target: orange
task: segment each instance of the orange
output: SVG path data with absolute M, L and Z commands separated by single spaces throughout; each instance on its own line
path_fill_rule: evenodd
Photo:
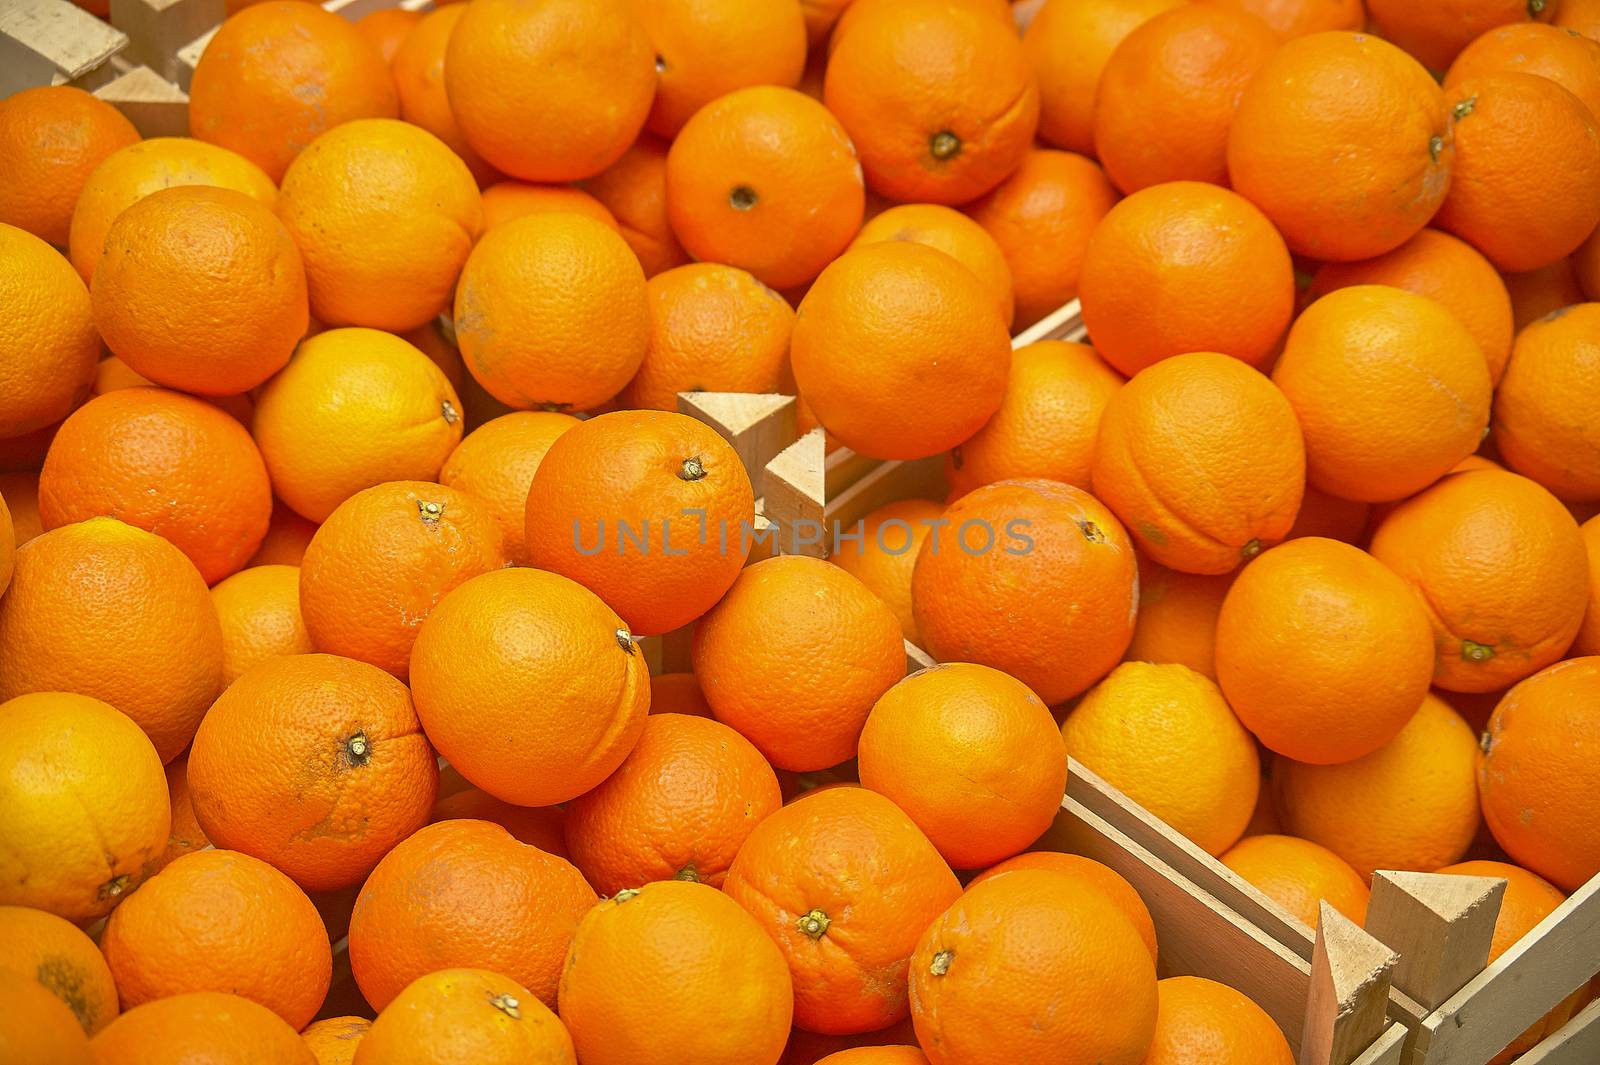
M 960 885 L 930 841 L 892 801 L 864 788 L 840 787 L 812 791 L 765 819 L 745 843 L 724 881 L 724 892 L 751 914 L 782 951 L 794 982 L 794 1021 L 800 1028 L 838 1035 L 877 1030 L 904 1018 L 908 1013 L 907 966 L 919 934 L 961 894 Z
M 784 554 L 744 568 L 726 595 L 702 618 L 693 636 L 693 670 L 718 720 L 733 727 L 778 768 L 799 772 L 825 769 L 855 756 L 858 737 L 874 703 L 905 674 L 905 654 L 900 625 L 890 607 L 846 571 L 809 557 Z
M 1269 26 L 1284 37 L 1297 37 L 1329 30 L 1361 31 L 1366 23 L 1362 0 L 1216 0 L 1224 5 L 1253 14 L 1266 21 Z
M 803 15 L 807 31 L 808 45 L 813 50 L 826 42 L 832 29 L 841 15 L 851 4 L 853 0 L 801 0 Z
M 5 971 L 0 973 L 0 1053 L 7 1061 L 26 1062 L 30 1065 L 93 1065 L 94 1060 L 88 1040 L 71 1012 L 46 989 L 25 974 Z
M 809 1032 L 799 1028 L 792 1029 L 789 1040 L 778 1065 L 818 1065 L 827 1055 L 849 1049 L 895 1047 L 915 1044 L 915 1036 L 909 1016 L 900 1022 L 877 1032 L 846 1035 L 825 1035 Z M 902 1061 L 893 1065 L 906 1065 Z
M 1021 477 L 1038 477 L 1087 490 L 1102 413 L 1123 383 L 1121 375 L 1107 366 L 1088 344 L 1072 344 L 1066 341 L 1038 341 L 1011 352 L 1011 372 L 998 410 L 973 436 L 951 448 L 943 468 L 953 496 L 964 496 L 975 488 Z
M 465 139 L 486 161 L 509 175 L 529 181 L 560 182 L 595 175 L 616 161 L 637 135 L 649 111 L 657 81 L 650 43 L 642 26 L 623 0 L 488 0 L 470 6 L 456 24 L 445 53 L 444 78 L 451 109 Z
M 241 569 L 265 536 L 271 513 L 271 488 L 260 452 L 239 422 L 197 398 L 163 389 L 135 388 L 115 391 L 93 399 L 67 418 L 53 441 L 40 476 L 39 512 L 46 530 L 105 514 L 163 537 L 185 552 L 208 584 Z
M 159 864 L 164 867 L 185 854 L 208 848 L 210 844 L 199 824 L 193 808 L 192 797 L 187 778 L 187 755 L 169 762 L 165 769 L 171 812 L 171 824 L 166 848 L 161 857 Z
M 1247 996 L 1225 984 L 1193 976 L 1177 976 L 1158 982 L 1158 1009 L 1155 1036 L 1144 1065 L 1292 1065 L 1295 1059 L 1287 1040 L 1269 1014 Z
M 879 1047 L 865 1047 L 841 1051 L 818 1060 L 814 1065 L 927 1065 L 928 1060 L 919 1048 L 911 1046 L 883 1046 Z
M 847 247 L 861 226 L 864 203 L 862 168 L 854 145 L 839 122 L 823 105 L 791 88 L 764 86 L 737 90 L 706 105 L 687 122 L 672 144 L 666 163 L 666 210 L 673 234 L 696 259 L 719 262 L 745 269 L 768 286 L 784 289 L 806 283 Z
M 2 495 L 0 495 L 0 594 L 3 594 L 10 581 L 14 567 L 14 553 L 16 545 L 15 530 L 10 512 Z
M 280 564 L 298 567 L 317 525 L 300 516 L 275 498 L 267 532 L 255 554 L 246 565 L 253 566 Z
M 1487 825 L 1511 858 L 1566 890 L 1576 890 L 1600 870 L 1600 837 L 1595 830 L 1595 806 L 1600 790 L 1591 735 L 1578 719 L 1600 685 L 1600 658 L 1584 657 L 1555 665 L 1514 686 L 1491 714 L 1477 771 L 1479 791 Z
M 1559 6 L 1544 0 L 1456 0 L 1444 5 L 1415 4 L 1404 0 L 1366 0 L 1366 7 L 1376 29 L 1432 69 L 1445 70 L 1461 50 L 1481 35 L 1496 27 L 1531 19 L 1549 21 Z
M 972 879 L 968 885 L 968 889 L 982 882 L 1012 871 L 1027 869 L 1043 869 L 1071 876 L 1101 892 L 1130 922 L 1143 940 L 1153 961 L 1157 959 L 1157 938 L 1152 918 L 1140 895 L 1121 875 L 1099 862 L 1082 856 L 1051 851 L 1034 851 L 1021 854 L 995 865 Z
M 264 459 L 277 497 L 304 517 L 320 524 L 343 502 L 364 489 L 391 480 L 432 480 L 462 437 L 461 402 L 441 370 L 415 347 L 389 334 L 370 329 L 348 328 L 325 331 L 303 342 L 289 366 L 273 378 L 258 395 L 252 431 Z
M 418 977 L 394 998 L 357 1044 L 352 1065 L 578 1065 L 569 1034 L 553 1012 L 516 981 L 483 969 L 449 968 Z
M 9 520 L 13 529 L 16 548 L 20 547 L 44 531 L 38 513 L 38 499 L 37 474 L 0 472 L 0 498 L 9 512 Z
M 689 260 L 668 222 L 666 199 L 667 146 L 657 138 L 643 133 L 615 163 L 600 173 L 582 182 L 581 188 L 599 200 L 615 218 L 624 239 L 635 253 L 648 277 Z
M 72 691 L 109 702 L 145 730 L 162 761 L 170 761 L 187 746 L 199 722 L 221 688 L 222 642 L 217 616 L 202 578 L 182 552 L 164 539 L 111 518 L 96 517 L 44 533 L 18 551 L 11 584 L 0 605 L 0 700 L 31 692 Z
M 117 989 L 106 961 L 95 942 L 70 922 L 46 911 L 22 906 L 2 905 L 0 911 L 0 972 L 34 979 L 69 1008 L 83 1031 L 91 1036 L 110 1022 L 118 1013 Z
M 1011 273 L 1005 254 L 998 241 L 976 222 L 952 208 L 936 204 L 902 204 L 885 209 L 864 224 L 851 247 L 890 241 L 905 241 L 927 245 L 951 256 L 974 273 L 990 289 L 1004 322 L 1010 325 L 1014 309 Z
M 1138 613 L 1132 639 L 1126 651 L 1126 660 L 1156 663 L 1178 663 L 1215 681 L 1215 648 L 1217 617 L 1235 574 L 1209 575 L 1189 574 L 1164 568 L 1141 555 L 1139 559 L 1139 592 Z
M 378 49 L 385 62 L 392 65 L 399 48 L 423 16 L 421 12 L 396 8 L 386 8 L 372 11 L 355 20 L 356 28 L 366 36 Z
M 508 180 L 504 180 L 483 189 L 484 231 L 496 226 L 530 214 L 564 211 L 586 215 L 620 232 L 620 227 L 608 208 L 593 196 L 575 187 L 564 185 L 541 185 Z M 464 7 L 452 5 L 441 10 L 460 12 Z
M 916 6 L 923 4 L 925 0 L 851 0 L 840 14 L 825 50 L 829 59 L 840 42 L 858 23 L 876 18 L 883 9 L 897 8 L 901 18 L 913 13 Z M 1017 23 L 1010 6 L 1012 0 L 951 0 L 956 6 L 969 9 L 991 19 L 1015 34 Z
M 1094 112 L 1095 153 L 1116 185 L 1126 193 L 1167 181 L 1188 180 L 1227 184 L 1227 137 L 1240 96 L 1248 82 L 1280 44 L 1282 37 L 1255 15 L 1213 4 L 1185 4 L 1155 16 L 1129 33 L 1110 56 L 1100 77 Z
M 226 990 L 267 1006 L 297 1029 L 306 1026 L 321 1006 L 331 975 L 331 955 L 327 932 L 315 906 L 287 876 L 258 859 L 228 850 L 206 850 L 183 856 L 158 873 L 112 913 L 101 942 L 124 1007 L 131 1009 L 146 1002 L 188 992 Z
M 1008 672 L 1053 706 L 1087 689 L 1120 660 L 1130 641 L 1138 602 L 1135 553 L 1125 531 L 1112 513 L 1086 492 L 1055 482 L 1040 480 L 1001 481 L 970 493 L 945 510 L 945 531 L 925 543 L 919 554 L 912 585 L 914 613 L 925 649 L 938 661 L 972 661 Z M 1007 625 L 995 626 L 995 617 L 1006 617 Z
M 412 645 L 430 610 L 452 589 L 476 576 L 508 565 L 496 516 L 479 497 L 437 484 L 415 481 L 394 481 L 365 489 L 339 505 L 318 529 L 306 551 L 300 570 L 300 603 L 306 630 L 317 649 L 377 665 L 404 681 L 408 674 Z
M 400 117 L 435 136 L 460 158 L 480 185 L 486 185 L 500 177 L 498 172 L 468 144 L 450 106 L 445 83 L 445 55 L 450 36 L 467 7 L 462 4 L 447 4 L 424 14 L 399 44 L 390 61 L 398 95 Z M 488 205 L 485 201 L 485 228 L 488 228 Z
M 212 597 L 223 631 L 223 684 L 228 685 L 249 669 L 265 660 L 285 655 L 310 654 L 314 648 L 301 618 L 299 606 L 299 568 L 291 565 L 260 565 L 241 570 L 213 587 Z
M 1170 356 L 1197 351 L 1221 352 L 1258 367 L 1274 352 L 1294 312 L 1294 280 L 1288 249 L 1265 215 L 1238 194 L 1210 185 L 1184 180 L 1145 188 L 1113 207 L 1093 232 L 1084 258 L 1079 288 L 1084 320 L 1099 355 L 1127 376 Z
M 58 253 L 40 239 L 21 229 L 0 223 L 0 298 L 9 310 L 0 329 L 0 438 L 16 437 L 59 421 L 73 410 L 88 393 L 96 372 L 100 346 L 87 290 Z
M 619 617 L 594 595 L 564 577 L 540 570 L 507 569 L 476 576 L 442 599 L 422 627 L 412 653 L 412 690 L 425 730 L 442 755 L 472 783 L 497 798 L 522 806 L 546 806 L 569 800 L 595 787 L 622 763 L 644 729 L 649 693 L 644 660 Z M 484 743 L 484 736 L 504 736 L 505 742 Z
M 1503 470 L 1485 469 L 1453 474 L 1398 506 L 1376 529 L 1369 549 L 1377 559 L 1416 586 L 1427 609 L 1437 645 L 1434 683 L 1445 689 L 1478 692 L 1499 690 L 1561 659 L 1581 625 L 1587 601 L 1588 564 L 1583 539 L 1572 516 L 1558 500 L 1533 481 Z
M 160 999 L 126 1012 L 91 1042 L 95 1065 L 143 1065 L 155 1058 L 178 1062 L 250 1062 L 255 1065 L 317 1065 L 314 1055 L 294 1029 L 266 1008 L 237 995 L 197 991 Z
M 535 472 L 554 439 L 579 424 L 578 419 L 556 412 L 518 412 L 497 417 L 469 433 L 447 458 L 439 474 L 439 483 L 475 497 L 490 507 L 502 533 L 506 558 L 519 565 L 530 565 L 525 540 L 525 513 L 527 496 Z
M 667 881 L 631 889 L 594 907 L 578 927 L 561 976 L 560 1014 L 585 1065 L 667 1065 L 688 1060 L 703 1065 L 739 1065 L 776 1061 L 788 1035 L 793 1005 L 790 979 L 782 955 L 752 918 L 721 893 L 703 884 Z M 615 993 L 622 984 L 634 989 L 628 996 Z
M 1212 855 L 1222 854 L 1241 837 L 1256 805 L 1261 770 L 1254 740 L 1236 718 L 1214 682 L 1181 664 L 1122 663 L 1084 697 L 1064 720 L 1061 730 L 1068 754 Z
M 865 584 L 871 592 L 890 606 L 899 622 L 903 638 L 914 643 L 919 642 L 911 595 L 912 576 L 919 551 L 945 508 L 941 505 L 924 499 L 905 499 L 889 503 L 872 511 L 854 528 L 841 531 L 837 548 L 830 553 L 829 560 Z M 859 540 L 851 535 L 859 531 Z
M 1575 655 L 1591 655 L 1600 654 L 1600 516 L 1582 523 L 1581 529 L 1589 565 L 1588 588 L 1588 601 L 1584 621 L 1570 650 Z
M 316 1058 L 318 1065 L 353 1065 L 355 1051 L 373 1023 L 365 1017 L 343 1016 L 325 1018 L 312 1023 L 301 1032 L 301 1036 Z
M 631 0 L 632 11 L 653 46 L 658 80 L 646 126 L 652 133 L 671 139 L 697 111 L 714 100 L 740 88 L 758 85 L 797 86 L 804 68 L 807 52 L 805 19 L 799 0 L 770 0 L 756 5 L 707 0 Z
M 1242 722 L 1267 747 L 1292 759 L 1322 765 L 1351 761 L 1375 751 L 1395 736 L 1421 705 L 1433 673 L 1433 637 L 1424 604 L 1412 586 L 1365 552 L 1338 541 L 1306 536 L 1269 549 L 1238 575 L 1224 600 L 1217 624 L 1216 667 L 1221 690 Z M 1308 641 L 1299 634 L 1315 631 L 1318 638 Z
M 430 823 L 461 818 L 494 822 L 499 825 L 521 842 L 562 858 L 569 858 L 565 837 L 565 812 L 562 806 L 523 807 L 504 802 L 475 787 L 469 788 L 438 799 L 430 815 Z
M 1448 310 L 1432 299 L 1385 285 L 1358 285 L 1328 293 L 1302 312 L 1292 328 L 1271 376 L 1293 407 L 1304 434 L 1308 483 L 1320 490 L 1345 499 L 1373 502 L 1400 499 L 1427 486 L 1477 449 L 1487 424 L 1491 384 L 1488 362 L 1473 335 Z
M 332 655 L 283 656 L 260 664 L 229 687 L 208 713 L 189 756 L 188 777 L 194 810 L 207 838 L 219 847 L 241 851 L 271 863 L 308 891 L 332 890 L 358 882 L 387 850 L 425 824 L 436 793 L 438 774 L 433 751 L 421 730 L 405 686 L 374 667 Z
M 0 100 L 0 223 L 25 230 L 60 248 L 67 244 L 74 205 L 92 171 L 110 154 L 141 139 L 136 129 L 116 108 L 77 87 L 52 85 L 27 89 Z
M 1292 39 L 1269 58 L 1244 90 L 1229 136 L 1228 171 L 1233 187 L 1265 212 L 1296 254 L 1326 261 L 1366 259 L 1398 247 L 1423 227 L 1438 208 L 1450 184 L 1455 155 L 1442 92 L 1422 66 L 1393 45 L 1365 33 L 1326 32 Z
M 1085 157 L 1066 152 L 1037 149 L 1029 151 L 1015 171 L 992 191 L 963 209 L 992 235 L 1003 250 L 1010 270 L 1015 303 L 1014 326 L 1027 326 L 1076 297 L 1081 267 L 1091 232 L 1116 201 L 1117 192 L 1098 165 Z
M 1170 356 L 1140 372 L 1109 400 L 1102 415 L 1092 470 L 1093 492 L 1122 520 L 1141 549 L 1158 563 L 1186 572 L 1214 574 L 1228 572 L 1287 535 L 1298 511 L 1305 482 L 1305 454 L 1294 410 L 1272 382 L 1240 361 L 1211 351 Z
M 1556 7 L 1553 22 L 1556 26 L 1576 32 L 1595 40 L 1600 40 L 1600 3 L 1595 0 L 1565 0 Z
M 731 862 L 755 827 L 783 804 L 775 774 L 754 746 L 724 724 L 704 718 L 676 714 L 651 714 L 633 750 L 617 770 L 600 785 L 569 803 L 565 829 L 573 861 L 595 889 L 606 896 L 656 880 L 688 880 L 720 887 Z
M 694 674 L 690 672 L 656 674 L 650 677 L 651 697 L 649 709 L 651 713 L 674 713 L 709 718 L 714 716 Z
M 159 758 L 133 721 L 98 699 L 60 692 L 43 692 L 11 698 L 0 707 L 0 830 L 9 842 L 0 868 L 0 905 L 33 907 L 77 923 L 89 923 L 107 913 L 153 871 L 166 843 L 170 814 Z
M 291 161 L 323 132 L 355 119 L 397 116 L 397 93 L 387 64 L 377 47 L 350 22 L 310 4 L 271 0 L 229 17 L 213 37 L 196 65 L 190 87 L 190 125 L 196 138 L 233 150 L 257 165 L 275 182 L 282 180 Z
M 1309 765 L 1282 758 L 1273 762 L 1272 778 L 1284 830 L 1327 847 L 1345 860 L 1365 879 L 1379 869 L 1431 871 L 1463 857 L 1472 842 L 1480 822 L 1476 780 L 1477 738 L 1469 725 L 1441 699 L 1430 693 L 1408 723 L 1383 747 L 1359 759 L 1336 765 Z
M 1260 891 L 1281 908 L 1308 928 L 1317 928 L 1319 921 L 1319 903 L 1324 901 L 1358 925 L 1364 923 L 1369 894 L 1368 886 L 1354 869 L 1330 850 L 1307 840 L 1285 835 L 1248 836 L 1220 857 L 1222 863 Z
M 1075 877 L 1040 869 L 1020 869 L 975 885 L 929 926 L 918 943 L 911 962 L 911 1003 L 917 1037 L 932 1065 L 1002 1065 L 1022 1061 L 1047 1061 L 1070 1065 L 1139 1065 L 1151 1042 L 1157 1018 L 1157 985 L 1153 961 L 1135 927 L 1098 888 Z
M 1133 30 L 1159 13 L 1178 7 L 1184 0 L 1054 0 L 1038 10 L 1023 36 L 1025 53 L 1040 83 L 1039 138 L 1051 145 L 1088 155 L 1094 151 L 1094 118 L 1098 82 L 1114 50 Z
M 453 820 L 423 827 L 389 851 L 367 880 L 356 901 L 350 928 L 350 961 L 363 996 L 380 1012 L 416 978 L 441 969 L 465 966 L 486 968 L 518 982 L 547 1007 L 553 1005 L 568 946 L 581 918 L 595 905 L 596 895 L 570 863 L 517 841 L 499 826 L 476 820 Z
M 1058 742 L 1054 719 L 1040 698 L 1019 681 L 986 666 L 955 662 L 923 669 L 896 684 L 877 701 L 862 730 L 858 755 L 862 785 L 893 800 L 924 833 L 953 868 L 983 869 L 1028 847 L 1049 827 L 1059 809 L 1067 778 L 1066 752 Z
M 696 263 L 670 269 L 650 278 L 646 285 L 650 314 L 650 334 L 642 365 L 615 400 L 621 408 L 678 411 L 678 392 L 778 393 L 787 373 L 790 341 L 796 315 L 782 297 L 742 269 L 713 263 Z
M 1000 406 L 1011 358 L 1007 330 L 981 280 L 945 253 L 911 242 L 887 242 L 855 247 L 826 268 L 800 303 L 792 341 L 791 358 L 797 387 L 824 426 L 844 445 L 874 458 L 909 459 L 933 455 L 971 437 Z
M 1489 31 L 1471 43 L 1452 63 L 1444 81 L 1447 91 L 1466 79 L 1503 71 L 1516 71 L 1545 77 L 1560 84 L 1577 96 L 1593 113 L 1600 110 L 1600 43 L 1586 36 L 1546 24 L 1529 22 L 1508 25 Z
M 954 204 L 967 203 L 994 188 L 1023 162 L 1039 123 L 1040 97 L 1037 81 L 1015 29 L 975 6 L 953 3 L 920 4 L 912 14 L 899 5 L 863 6 L 847 32 L 836 37 L 827 67 L 823 99 L 856 144 L 867 182 L 875 192 L 896 201 Z
M 593 408 L 615 395 L 639 368 L 649 339 L 649 314 L 644 273 L 622 237 L 601 222 L 572 213 L 541 213 L 507 222 L 487 232 L 468 257 L 456 291 L 454 309 L 456 335 L 466 368 L 491 395 L 514 408 L 569 411 Z
M 1583 501 L 1600 499 L 1600 457 L 1595 454 L 1597 429 L 1583 413 L 1582 397 L 1591 392 L 1595 378 L 1596 327 L 1600 324 L 1600 303 L 1586 303 L 1551 313 L 1526 327 L 1519 336 L 1494 403 L 1494 439 L 1509 467 L 1539 482 L 1563 499 Z

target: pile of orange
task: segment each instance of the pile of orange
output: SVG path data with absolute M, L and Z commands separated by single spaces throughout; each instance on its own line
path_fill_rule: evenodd
M 1106 865 L 1044 848 L 1074 758 L 1310 925 L 1324 900 L 1359 922 L 1376 869 L 1504 876 L 1498 955 L 1600 870 L 1600 4 L 1307 0 L 474 0 L 347 20 L 310 2 L 236 0 L 194 70 L 187 137 L 143 137 L 117 109 L 76 87 L 36 87 L 0 101 L 0 1061 L 547 1065 L 1289 1065 L 1289 1042 L 1240 990 L 1167 972 L 1145 902 Z M 943 489 L 882 504 L 822 559 L 750 545 L 764 489 L 744 449 L 678 407 L 693 392 L 793 394 L 799 423 L 859 460 L 918 462 Z M 1077 299 L 1088 337 L 1013 346 L 1011 337 Z M 1584 1005 L 1581 991 L 1506 1049 L 1509 1060 Z M 907 640 L 941 664 L 907 676 Z

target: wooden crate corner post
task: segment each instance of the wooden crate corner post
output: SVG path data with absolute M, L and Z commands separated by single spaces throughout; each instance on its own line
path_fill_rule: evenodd
M 1485 966 L 1506 883 L 1503 879 L 1404 872 L 1380 871 L 1374 874 L 1365 930 L 1399 954 L 1393 983 L 1429 1011 L 1441 1005 Z
M 145 65 L 167 82 L 177 82 L 181 64 L 177 54 L 186 45 L 221 22 L 226 15 L 224 0 L 110 0 L 111 23 L 128 35 L 127 56 L 132 62 Z
M 1311 962 L 1311 975 L 1298 1065 L 1348 1065 L 1364 1055 L 1388 1028 L 1389 991 L 1398 955 L 1325 902 L 1320 903 L 1317 937 Z

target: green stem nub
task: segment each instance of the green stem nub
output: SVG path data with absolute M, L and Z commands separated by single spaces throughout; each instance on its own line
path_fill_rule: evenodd
M 930 973 L 935 977 L 947 975 L 955 953 L 951 950 L 943 950 L 938 952 L 932 957 L 930 965 Z
M 1085 520 L 1079 520 L 1078 524 L 1085 539 L 1092 543 L 1102 544 L 1107 542 L 1107 537 L 1103 530 L 1093 521 Z
M 699 883 L 700 879 L 695 864 L 691 862 L 678 871 L 673 878 L 678 881 Z
M 619 645 L 627 654 L 632 655 L 637 651 L 631 633 L 626 629 L 620 628 L 615 630 L 615 636 Z
M 445 509 L 444 504 L 438 502 L 418 500 L 417 505 L 421 520 L 428 525 L 437 524 L 441 519 Z
M 118 897 L 127 889 L 130 878 L 126 873 L 114 877 L 99 888 L 99 895 L 101 899 Z
M 519 1000 L 514 996 L 507 994 L 501 994 L 490 998 L 490 1005 L 514 1019 L 521 1019 Z
M 741 211 L 751 210 L 758 202 L 757 192 L 748 186 L 741 185 L 732 188 L 729 198 L 729 203 L 735 209 Z
M 1246 560 L 1252 559 L 1262 551 L 1262 545 L 1260 539 L 1252 539 L 1241 548 L 1241 556 Z
M 933 135 L 930 139 L 930 151 L 934 159 L 941 161 L 948 161 L 960 153 L 962 146 L 960 138 L 954 133 L 948 130 L 943 130 Z
M 825 912 L 818 909 L 814 909 L 799 918 L 796 925 L 799 931 L 813 940 L 818 940 L 826 934 L 831 924 L 831 920 Z
M 1451 112 L 1454 119 L 1459 120 L 1464 118 L 1471 114 L 1475 110 L 1477 99 L 1476 95 L 1460 101 L 1454 105 Z
M 629 901 L 641 893 L 640 889 L 628 888 L 617 892 L 613 899 L 614 902 L 620 905 Z
M 1434 162 L 1438 162 L 1441 156 L 1444 145 L 1444 140 L 1441 136 L 1435 135 L 1429 139 L 1429 148 L 1430 160 Z
M 343 751 L 347 762 L 351 767 L 365 766 L 370 760 L 370 742 L 363 731 L 358 731 L 343 742 Z
M 695 456 L 684 459 L 678 472 L 678 478 L 691 482 L 701 480 L 707 475 L 702 456 Z
M 1486 662 L 1494 657 L 1495 651 L 1491 646 L 1464 639 L 1462 643 L 1461 652 L 1462 657 L 1473 662 Z
M 455 406 L 448 399 L 441 401 L 441 415 L 448 424 L 454 424 L 458 421 L 460 416 Z

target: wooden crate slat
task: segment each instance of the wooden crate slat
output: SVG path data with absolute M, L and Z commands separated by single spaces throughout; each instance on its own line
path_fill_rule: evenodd
M 66 0 L 7 0 L 0 4 L 0 97 L 34 87 L 74 82 L 96 70 L 128 45 L 128 36 Z
M 1051 313 L 1013 337 L 1012 346 L 1014 350 L 1038 341 L 1052 339 L 1083 342 L 1088 334 L 1083 324 L 1080 303 L 1076 298 Z
M 1346 1065 L 1361 1055 L 1385 1031 L 1391 978 L 1398 956 L 1324 901 L 1319 903 L 1318 932 L 1313 955 L 1299 1065 Z
M 785 552 L 824 557 L 822 521 L 824 505 L 823 490 L 826 447 L 824 430 L 818 428 L 810 431 L 774 457 L 764 470 L 762 491 L 766 516 L 778 526 Z M 814 538 L 816 543 L 800 543 Z
M 938 664 L 932 657 L 919 647 L 906 639 L 904 643 L 907 660 L 907 675 Z
M 774 394 L 699 392 L 678 394 L 678 412 L 707 423 L 732 446 L 746 469 L 757 497 L 763 496 L 765 467 L 782 451 L 795 441 L 797 405 L 795 397 Z
M 1517 1065 L 1593 1065 L 1600 1060 L 1600 999 L 1596 999 L 1577 1014 L 1563 1027 L 1517 1059 Z
M 1350 1064 L 1352 1065 L 1401 1065 L 1404 1059 L 1405 1046 L 1409 1031 L 1403 1023 L 1395 1022 L 1389 1026 L 1379 1038 L 1365 1051 Z
M 161 77 L 148 67 L 137 66 L 96 90 L 95 95 L 117 107 L 134 125 L 143 138 L 188 136 L 188 96 L 182 89 Z
M 187 44 L 221 22 L 225 16 L 224 0 L 110 0 L 110 16 L 112 24 L 127 34 L 129 41 L 127 53 L 132 60 L 146 65 L 162 78 L 175 82 L 179 69 L 178 52 Z
M 1380 871 L 1374 874 L 1365 929 L 1397 952 L 1400 957 L 1393 983 L 1426 1008 L 1437 1008 L 1485 967 L 1506 883 L 1504 879 L 1407 872 Z

